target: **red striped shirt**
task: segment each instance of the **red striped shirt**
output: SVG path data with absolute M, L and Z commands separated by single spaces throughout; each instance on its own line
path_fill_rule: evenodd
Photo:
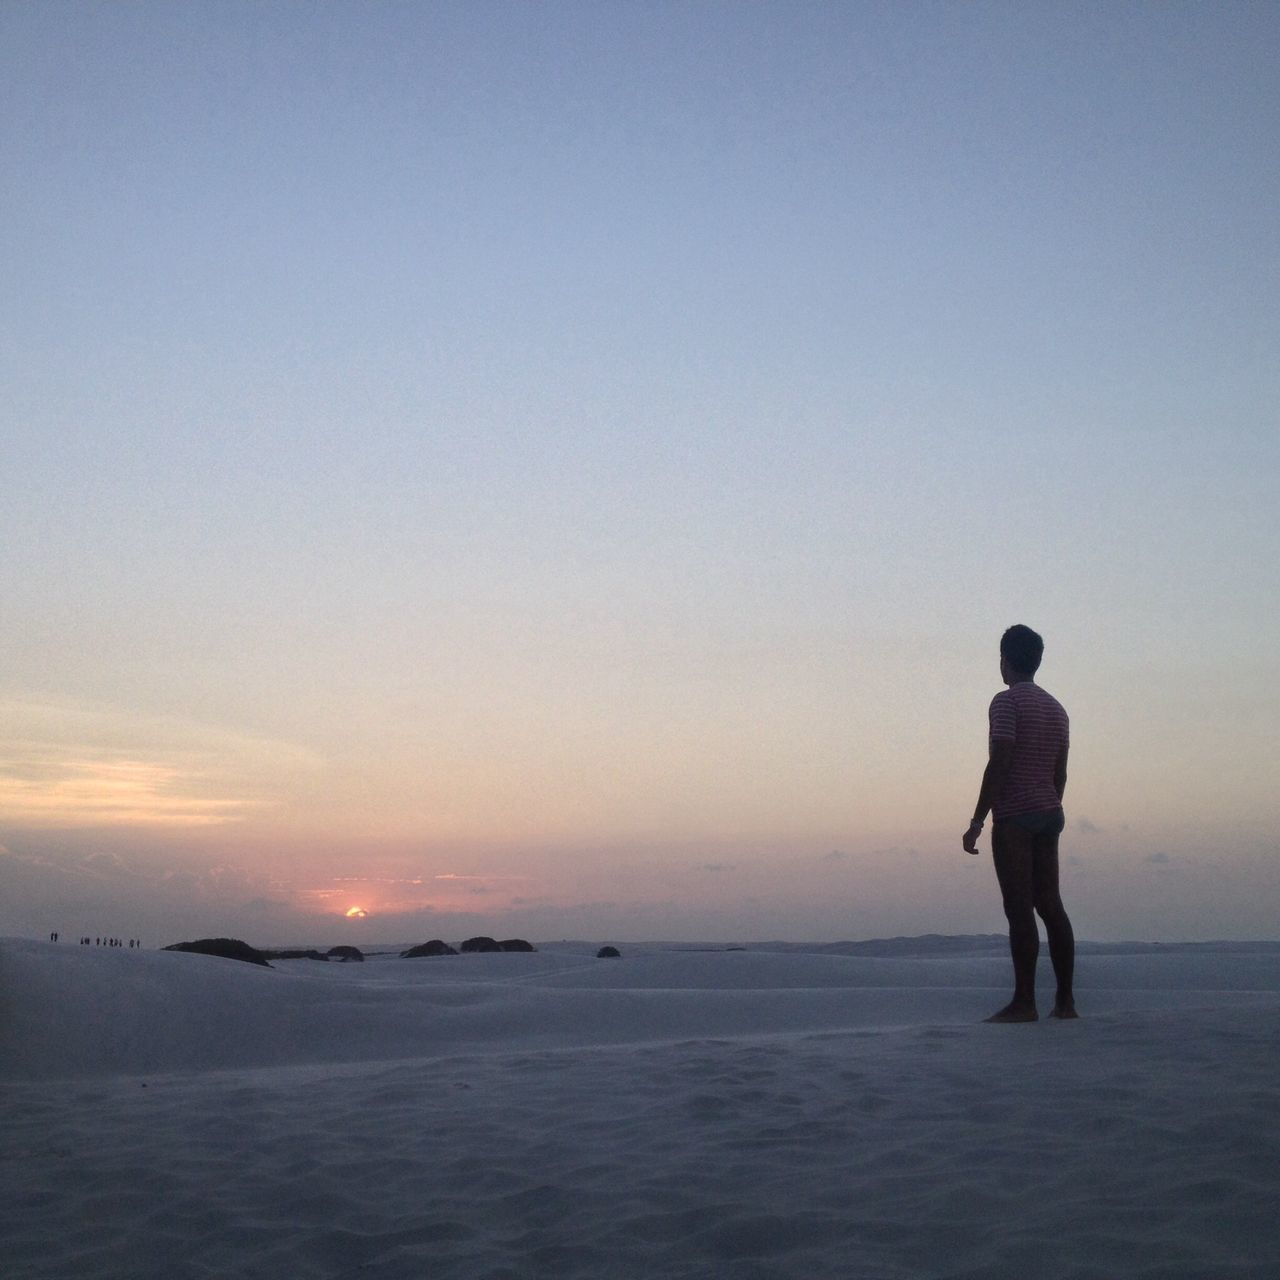
M 993 805 L 993 815 L 996 821 L 1024 813 L 1037 813 L 1056 809 L 1062 803 L 1053 782 L 1057 761 L 1069 744 L 1069 721 L 1066 711 L 1056 699 L 1031 681 L 1020 681 L 994 696 L 989 709 L 989 741 L 1010 740 L 1015 743 L 1010 771 Z

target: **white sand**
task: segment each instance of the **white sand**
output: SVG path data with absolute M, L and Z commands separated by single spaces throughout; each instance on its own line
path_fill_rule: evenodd
M 621 960 L 595 960 L 589 948 L 345 965 L 278 961 L 274 971 L 202 956 L 0 941 L 0 1267 L 9 1278 L 370 1278 L 877 1277 L 1256 1277 L 1280 1277 L 1280 947 L 1232 945 L 1081 955 L 1077 982 L 1082 1021 L 995 1027 L 978 1020 L 1008 998 L 1009 964 L 1003 955 L 868 958 L 785 951 L 698 953 L 627 947 Z

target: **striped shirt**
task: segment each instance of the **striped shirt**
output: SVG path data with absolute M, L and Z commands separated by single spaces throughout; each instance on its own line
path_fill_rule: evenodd
M 1069 744 L 1069 723 L 1066 711 L 1049 693 L 1030 681 L 1020 681 L 994 696 L 989 709 L 989 741 L 1006 740 L 1015 743 L 1010 771 L 991 809 L 996 821 L 1021 814 L 1045 812 L 1058 808 L 1062 802 L 1054 784 L 1055 768 L 1060 755 Z

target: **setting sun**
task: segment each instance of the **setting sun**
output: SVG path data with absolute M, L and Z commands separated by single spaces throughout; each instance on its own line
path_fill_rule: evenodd
M 362 907 L 358 906 L 354 906 L 345 913 L 347 918 L 365 918 L 369 913 Z

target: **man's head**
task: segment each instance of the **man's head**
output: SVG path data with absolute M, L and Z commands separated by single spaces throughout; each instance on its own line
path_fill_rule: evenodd
M 1007 629 L 1000 640 L 1000 653 L 1002 661 L 1002 674 L 1027 679 L 1033 677 L 1041 662 L 1044 646 L 1041 636 L 1025 625 L 1017 624 Z

